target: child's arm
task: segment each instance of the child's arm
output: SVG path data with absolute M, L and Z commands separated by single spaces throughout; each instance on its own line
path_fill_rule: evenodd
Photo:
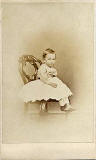
M 57 87 L 57 84 L 55 83 L 49 82 L 48 78 L 45 78 L 41 73 L 40 78 L 40 80 L 44 83 L 49 85 L 55 88 Z
M 57 84 L 53 83 L 49 81 L 46 69 L 46 66 L 45 68 L 43 64 L 42 67 L 41 65 L 38 71 L 38 76 L 42 82 L 51 86 L 55 88 L 57 87 Z

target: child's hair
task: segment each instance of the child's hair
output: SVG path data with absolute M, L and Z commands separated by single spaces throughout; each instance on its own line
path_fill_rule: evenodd
M 43 52 L 43 57 L 45 60 L 46 55 L 49 54 L 55 54 L 55 51 L 52 49 L 49 48 L 44 51 Z

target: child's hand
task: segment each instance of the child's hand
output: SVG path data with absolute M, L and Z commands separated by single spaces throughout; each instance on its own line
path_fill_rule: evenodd
M 51 86 L 55 88 L 57 87 L 57 84 L 55 83 L 50 83 Z
M 49 72 L 48 75 L 48 77 L 53 77 L 53 73 L 51 72 Z

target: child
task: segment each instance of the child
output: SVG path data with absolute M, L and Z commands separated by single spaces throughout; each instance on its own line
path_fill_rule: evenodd
M 58 101 L 59 101 L 59 103 L 61 111 L 66 111 L 72 109 L 71 104 L 70 106 L 68 97 L 72 95 L 72 93 L 68 87 L 58 78 L 57 77 L 57 72 L 55 68 L 54 69 L 54 65 L 56 58 L 56 56 L 55 51 L 49 48 L 43 52 L 43 58 L 44 62 L 43 63 L 38 70 L 38 74 L 37 75 L 38 79 L 30 82 L 24 85 L 21 91 L 21 96 L 24 102 L 31 102 L 29 101 L 35 102 L 37 100 L 41 101 L 42 100 L 48 101 L 46 100 L 50 99 L 54 99 Z

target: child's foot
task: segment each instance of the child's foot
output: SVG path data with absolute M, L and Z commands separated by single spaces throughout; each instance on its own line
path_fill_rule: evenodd
M 66 106 L 64 110 L 65 111 L 72 111 L 73 109 L 71 105 L 70 104 L 66 104 Z

